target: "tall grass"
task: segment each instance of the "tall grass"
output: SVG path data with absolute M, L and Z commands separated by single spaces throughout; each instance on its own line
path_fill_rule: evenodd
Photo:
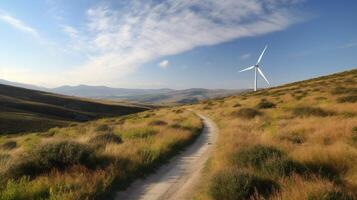
M 153 171 L 157 167 L 194 140 L 199 134 L 202 127 L 202 121 L 191 112 L 183 109 L 177 109 L 173 110 L 168 108 L 136 114 L 123 117 L 97 120 L 92 122 L 82 123 L 70 127 L 52 129 L 45 133 L 33 133 L 25 135 L 14 136 L 10 139 L 4 137 L 0 138 L 0 146 L 9 146 L 10 142 L 16 141 L 16 148 L 0 148 L 0 199 L 66 199 L 70 200 L 79 199 L 96 199 L 109 198 L 114 190 L 127 187 L 131 181 Z
M 197 190 L 198 191 L 194 198 L 201 200 L 226 199 L 290 199 L 294 200 L 309 199 L 357 199 L 357 107 L 354 95 L 354 90 L 357 79 L 357 70 L 300 82 L 261 91 L 248 93 L 240 96 L 224 99 L 224 106 L 212 101 L 215 106 L 208 110 L 203 109 L 202 105 L 188 106 L 193 109 L 199 109 L 215 120 L 220 128 L 220 132 L 217 147 L 205 171 L 204 178 Z M 267 196 L 257 190 L 254 194 L 248 192 L 250 187 L 250 177 L 257 177 L 271 181 L 267 188 L 275 186 L 273 193 Z M 234 106 L 238 102 L 242 107 Z M 273 105 L 273 98 L 278 106 Z M 240 174 L 249 175 L 241 178 Z M 240 184 L 243 179 L 244 184 Z

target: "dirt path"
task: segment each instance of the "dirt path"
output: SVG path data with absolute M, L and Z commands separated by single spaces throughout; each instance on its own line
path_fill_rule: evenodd
M 116 194 L 115 200 L 188 200 L 193 191 L 191 191 L 198 182 L 201 175 L 201 171 L 210 155 L 215 143 L 217 136 L 217 129 L 215 124 L 205 116 L 198 114 L 198 116 L 204 121 L 204 128 L 202 133 L 193 144 L 180 154 L 175 157 L 167 164 L 158 169 L 156 173 L 143 180 L 139 180 L 135 182 L 126 190 Z

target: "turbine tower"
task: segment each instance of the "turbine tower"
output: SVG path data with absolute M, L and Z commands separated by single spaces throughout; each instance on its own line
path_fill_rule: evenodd
M 260 65 L 261 60 L 268 46 L 265 46 L 264 50 L 263 51 L 258 59 L 257 63 L 253 66 L 252 66 L 240 71 L 241 72 L 247 71 L 253 69 L 254 69 L 255 73 L 254 82 L 254 91 L 257 91 L 257 72 L 261 75 L 266 82 L 270 85 L 269 81 L 267 79 L 259 67 Z

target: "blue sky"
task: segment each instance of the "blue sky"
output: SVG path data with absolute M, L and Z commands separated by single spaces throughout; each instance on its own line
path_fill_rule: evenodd
M 253 72 L 238 73 L 239 70 L 254 64 L 265 45 L 269 47 L 262 61 L 262 69 L 272 86 L 355 68 L 357 64 L 357 32 L 356 19 L 357 1 L 321 0 L 227 0 L 223 1 L 209 0 L 104 0 L 100 1 L 86 0 L 40 0 L 36 1 L 6 0 L 0 2 L 0 79 L 8 80 L 50 87 L 83 84 L 133 88 L 174 88 L 179 89 L 196 87 L 211 88 L 251 88 L 253 83 Z M 260 78 L 259 86 L 266 86 Z

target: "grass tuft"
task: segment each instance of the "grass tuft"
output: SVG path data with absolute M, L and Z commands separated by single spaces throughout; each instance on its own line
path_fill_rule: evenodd
M 17 147 L 17 142 L 15 141 L 8 141 L 4 143 L 1 145 L 1 147 L 2 149 L 7 150 L 11 150 Z
M 337 98 L 337 102 L 340 103 L 356 103 L 357 101 L 357 95 L 352 95 L 348 96 L 345 96 Z
M 327 111 L 321 108 L 315 107 L 306 106 L 302 106 L 300 107 L 296 107 L 293 109 L 293 113 L 295 116 L 304 117 L 316 116 L 319 117 L 325 117 L 329 116 L 334 115 L 334 113 L 330 111 Z
M 71 166 L 77 165 L 81 165 L 89 167 L 93 167 L 95 160 L 94 153 L 92 149 L 87 145 L 81 144 L 76 142 L 68 141 L 62 141 L 58 142 L 53 142 L 44 144 L 40 146 L 28 154 L 18 158 L 12 161 L 11 166 L 7 171 L 7 178 L 18 178 L 24 175 L 29 176 L 35 176 L 39 174 L 45 173 L 55 169 L 63 170 Z
M 232 114 L 235 116 L 246 119 L 251 119 L 256 117 L 257 116 L 261 116 L 262 114 L 261 112 L 255 109 L 251 108 L 242 108 L 237 111 L 234 111 Z
M 163 126 L 167 125 L 167 122 L 166 122 L 162 120 L 155 120 L 153 121 L 152 121 L 148 124 L 151 126 Z
M 252 175 L 247 173 L 231 171 L 221 171 L 213 176 L 210 186 L 209 190 L 211 195 L 213 199 L 218 200 L 230 200 L 249 199 L 256 195 L 267 197 L 276 189 L 279 188 L 277 184 L 271 180 Z
M 116 135 L 113 133 L 106 133 L 104 134 L 100 134 L 93 137 L 88 141 L 91 143 L 104 144 L 110 144 L 110 143 L 114 144 L 118 144 L 122 143 L 122 140 L 120 136 Z
M 261 99 L 261 100 L 257 105 L 256 107 L 259 109 L 264 109 L 275 108 L 276 106 L 275 104 L 265 99 Z

